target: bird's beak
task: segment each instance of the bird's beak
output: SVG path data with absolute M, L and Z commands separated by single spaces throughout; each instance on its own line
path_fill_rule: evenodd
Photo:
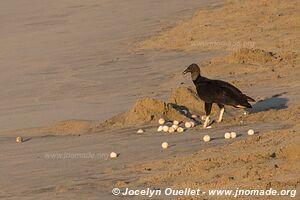
M 186 70 L 181 73 L 184 75 L 188 73 L 188 72 L 187 68 Z

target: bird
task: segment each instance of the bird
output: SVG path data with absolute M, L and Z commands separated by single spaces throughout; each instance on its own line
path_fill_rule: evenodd
M 253 108 L 249 102 L 255 102 L 255 100 L 243 93 L 237 88 L 231 84 L 227 82 L 220 80 L 215 80 L 207 78 L 201 75 L 200 67 L 194 63 L 189 65 L 187 69 L 183 72 L 184 75 L 191 72 L 191 77 L 194 84 L 196 88 L 197 94 L 202 101 L 203 99 L 205 110 L 206 116 L 204 121 L 203 128 L 207 127 L 210 120 L 211 109 L 213 104 L 217 104 L 220 109 L 219 117 L 217 122 L 222 122 L 223 116 L 225 109 L 225 105 L 232 106 L 238 108 Z

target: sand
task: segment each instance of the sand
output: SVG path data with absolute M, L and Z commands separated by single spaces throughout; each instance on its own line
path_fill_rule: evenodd
M 144 52 L 136 52 L 134 48 L 136 43 L 160 31 L 162 27 L 174 25 L 179 19 L 191 16 L 198 8 L 215 6 L 212 2 L 190 0 L 173 2 L 171 7 L 165 2 L 158 3 L 154 1 L 142 2 L 135 0 L 130 3 L 104 0 L 99 1 L 95 0 L 88 1 L 80 0 L 73 1 L 63 0 L 59 5 L 48 0 L 42 2 L 35 0 L 28 2 L 20 2 L 15 0 L 2 3 L 0 23 L 2 27 L 0 33 L 0 42 L 2 46 L 0 50 L 0 88 L 1 92 L 0 107 L 0 124 L 1 130 L 9 130 L 42 126 L 69 119 L 104 120 L 121 112 L 128 110 L 137 99 L 144 96 L 163 97 L 170 88 L 166 87 L 157 89 L 167 79 L 171 76 L 170 71 L 177 65 L 185 66 L 188 61 L 194 57 L 206 59 L 211 58 L 214 54 L 210 52 L 188 54 L 181 52 L 168 52 L 162 53 L 154 51 Z M 122 89 L 125 85 L 127 89 Z
M 299 183 L 300 174 L 299 165 L 299 148 L 300 142 L 298 134 L 294 131 L 273 131 L 260 136 L 252 136 L 244 140 L 220 147 L 210 148 L 193 154 L 193 155 L 152 162 L 134 166 L 129 169 L 131 173 L 135 173 L 143 171 L 146 169 L 151 169 L 151 173 L 118 187 L 153 187 L 153 184 L 160 188 L 165 188 L 169 187 L 176 188 L 201 188 L 204 190 L 215 188 L 227 188 L 236 189 L 236 187 L 243 188 L 254 188 L 258 189 L 277 188 L 296 188 Z M 190 198 L 181 198 L 185 200 Z
M 0 199 L 117 199 L 110 193 L 114 187 L 125 188 L 198 188 L 202 190 L 243 188 L 250 189 L 299 189 L 300 172 L 299 151 L 300 114 L 299 53 L 299 3 L 295 1 L 228 1 L 217 4 L 202 2 L 174 0 L 172 7 L 162 2 L 148 2 L 114 3 L 104 0 L 101 5 L 91 1 L 64 1 L 61 10 L 49 0 L 42 5 L 38 2 L 19 5 L 15 23 L 9 23 L 9 8 L 14 8 L 16 3 L 6 3 L 2 20 L 7 32 L 0 32 L 4 47 L 1 51 L 1 66 L 11 67 L 1 77 L 3 92 L 1 115 L 0 149 L 2 162 L 0 168 Z M 243 110 L 226 107 L 223 123 L 213 123 L 211 129 L 202 129 L 201 120 L 197 118 L 198 126 L 182 133 L 165 134 L 156 132 L 160 116 L 170 120 L 190 120 L 191 114 L 204 115 L 203 103 L 198 99 L 190 77 L 182 75 L 182 71 L 193 62 L 200 64 L 202 74 L 208 77 L 228 81 L 256 100 L 246 116 Z M 225 196 L 215 197 L 205 195 L 200 197 L 175 197 L 175 199 L 229 199 Z M 237 139 L 224 140 L 224 132 L 237 132 Z M 201 139 L 207 133 L 213 140 L 205 144 Z M 218 107 L 214 106 L 212 120 L 218 117 Z M 117 159 L 108 159 L 111 151 L 119 154 Z M 30 48 L 25 54 L 16 52 L 17 48 Z M 15 143 L 16 135 L 24 138 L 24 143 Z M 257 131 L 253 137 L 246 134 L 249 128 Z M 170 147 L 162 151 L 161 143 L 167 141 Z M 258 199 L 282 199 L 282 197 L 261 197 Z M 141 134 L 135 133 L 140 127 L 145 131 Z M 238 199 L 254 199 L 254 197 L 245 196 Z M 120 21 L 117 15 L 128 16 Z M 137 9 L 136 13 L 129 12 L 133 8 Z M 37 22 L 35 16 L 39 16 L 41 22 Z M 144 199 L 140 197 L 127 197 L 134 199 Z M 31 41 L 31 36 L 37 40 Z M 166 199 L 162 196 L 156 199 Z M 11 39 L 16 38 L 15 44 Z
M 203 10 L 196 12 L 192 18 L 180 21 L 176 26 L 172 28 L 138 44 L 138 48 L 146 49 L 150 48 L 167 49 L 217 49 L 237 50 L 243 48 L 252 48 L 267 49 L 271 51 L 298 51 L 300 43 L 298 36 L 300 32 L 298 28 L 300 18 L 299 14 L 300 8 L 298 0 L 292 0 L 287 3 L 281 0 L 265 1 L 245 1 L 229 0 L 224 2 L 223 6 L 219 8 L 211 10 Z

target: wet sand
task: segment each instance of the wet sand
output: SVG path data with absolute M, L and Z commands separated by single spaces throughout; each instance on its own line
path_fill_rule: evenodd
M 49 0 L 41 2 L 37 0 L 28 2 L 13 1 L 2 3 L 0 25 L 1 23 L 0 40 L 2 47 L 0 51 L 0 65 L 1 69 L 0 80 L 1 99 L 0 104 L 0 124 L 1 130 L 10 130 L 20 128 L 28 128 L 46 125 L 50 123 L 68 119 L 78 119 L 103 120 L 129 108 L 136 99 L 142 96 L 165 96 L 165 92 L 170 88 L 158 87 L 170 76 L 169 72 L 175 67 L 185 67 L 189 61 L 196 57 L 204 60 L 210 58 L 213 54 L 208 52 L 189 54 L 180 51 L 168 52 L 158 52 L 154 51 L 136 52 L 134 48 L 137 42 L 154 34 L 164 28 L 174 25 L 178 19 L 189 17 L 198 9 L 213 4 L 205 1 L 174 1 L 170 7 L 168 2 L 150 1 L 145 2 L 137 1 L 128 2 L 124 1 L 63 1 L 58 5 Z

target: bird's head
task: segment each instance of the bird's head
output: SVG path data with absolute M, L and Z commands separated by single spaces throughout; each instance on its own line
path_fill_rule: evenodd
M 198 79 L 197 78 L 200 74 L 200 69 L 198 65 L 194 63 L 190 65 L 189 66 L 183 73 L 183 75 L 188 74 L 186 73 L 191 73 L 192 79 L 194 80 Z

